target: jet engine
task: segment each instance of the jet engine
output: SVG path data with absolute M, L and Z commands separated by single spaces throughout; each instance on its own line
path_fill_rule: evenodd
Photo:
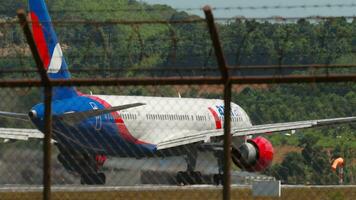
M 270 166 L 273 159 L 274 152 L 273 147 L 269 140 L 261 136 L 248 140 L 239 147 L 238 148 L 234 147 L 232 149 L 232 162 L 240 168 L 247 171 L 252 172 L 256 172 L 265 170 L 266 168 Z

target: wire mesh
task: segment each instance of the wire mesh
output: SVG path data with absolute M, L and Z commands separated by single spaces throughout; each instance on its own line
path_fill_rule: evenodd
M 75 100 L 53 101 L 53 146 L 51 174 L 54 188 L 53 197 L 61 199 L 80 198 L 116 198 L 131 199 L 168 197 L 151 191 L 166 185 L 176 185 L 163 192 L 170 197 L 180 199 L 221 198 L 220 187 L 186 190 L 180 185 L 221 183 L 221 177 L 222 139 L 221 135 L 200 138 L 198 133 L 222 129 L 224 116 L 223 109 L 223 85 L 164 84 L 158 81 L 154 84 L 106 86 L 77 87 L 78 95 Z M 73 15 L 61 15 L 55 25 L 73 77 L 93 79 L 93 86 L 98 78 L 139 78 L 181 77 L 185 78 L 204 77 L 220 77 L 210 36 L 204 21 L 200 18 L 190 18 L 185 15 L 156 20 L 137 19 L 138 21 L 113 19 L 106 15 L 106 21 L 97 21 L 90 19 L 74 19 L 81 12 L 74 12 Z M 281 17 L 220 19 L 218 26 L 230 72 L 234 77 L 304 75 L 323 75 L 328 79 L 330 74 L 355 75 L 354 16 L 345 16 L 344 18 L 326 17 L 286 18 Z M 263 135 L 275 146 L 275 157 L 271 167 L 263 173 L 243 173 L 235 166 L 232 172 L 232 183 L 248 185 L 255 181 L 280 179 L 283 184 L 302 184 L 321 185 L 338 184 L 340 177 L 330 169 L 330 163 L 340 156 L 348 160 L 343 184 L 354 184 L 355 177 L 353 125 L 305 131 L 301 134 L 287 133 L 279 135 Z M 279 86 L 275 85 L 233 85 L 232 128 L 248 124 L 250 119 L 255 124 L 349 116 L 355 116 L 355 84 L 319 84 L 312 80 L 312 85 Z M 20 185 L 26 191 L 40 191 L 32 188 L 42 184 L 42 143 L 34 141 L 13 143 L 5 138 L 0 157 L 2 174 L 0 184 Z M 3 80 L 39 78 L 25 40 L 14 18 L 0 24 L 0 75 Z M 42 101 L 43 91 L 39 88 L 7 88 L 0 91 L 2 99 L 0 110 L 30 114 L 32 121 L 41 129 L 43 105 L 32 106 Z M 0 121 L 0 126 L 36 129 L 36 126 L 5 119 Z M 264 169 L 265 165 L 247 166 L 249 160 L 238 162 L 242 155 L 233 155 L 233 161 L 246 170 Z M 233 191 L 233 196 L 246 199 L 252 196 L 244 186 Z M 287 7 L 238 7 L 229 9 L 286 9 L 304 8 L 298 5 Z M 249 140 L 254 138 L 233 139 L 233 153 Z M 285 198 L 296 199 L 294 190 L 285 189 Z M 103 187 L 96 187 L 105 183 L 120 192 L 114 194 Z M 244 108 L 250 118 L 243 119 L 244 114 L 236 104 Z M 130 186 L 135 192 L 127 188 L 116 189 L 116 186 Z M 324 7 L 355 6 L 337 4 Z M 88 191 L 98 191 L 93 196 L 87 195 Z M 315 191 L 313 198 L 320 194 Z M 101 111 L 101 115 L 92 114 Z M 82 193 L 77 193 L 79 187 Z

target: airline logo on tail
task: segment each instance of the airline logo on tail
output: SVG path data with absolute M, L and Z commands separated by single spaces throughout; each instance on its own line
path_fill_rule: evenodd
M 31 18 L 33 36 L 38 50 L 42 61 L 50 79 L 69 79 L 70 75 L 67 64 L 65 60 L 59 43 L 50 18 L 47 7 L 44 0 L 29 0 L 29 15 Z M 76 89 L 73 87 L 53 87 L 53 99 L 62 99 L 74 97 L 78 95 Z
M 48 73 L 56 73 L 60 70 L 62 63 L 63 54 L 59 43 L 58 42 L 54 49 L 51 59 L 50 63 L 47 70 Z

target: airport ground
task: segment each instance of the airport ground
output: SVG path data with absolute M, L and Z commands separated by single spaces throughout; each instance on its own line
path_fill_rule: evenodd
M 201 200 L 199 199 L 209 200 L 222 199 L 222 187 L 212 186 L 145 186 L 123 187 L 72 187 L 74 186 L 64 187 L 52 187 L 52 199 L 57 200 L 69 200 L 73 199 L 78 200 L 104 200 L 108 199 L 113 200 L 123 200 L 138 199 L 142 200 L 149 199 L 149 200 L 156 199 L 192 199 Z M 352 200 L 356 199 L 356 186 L 291 186 L 286 185 L 282 186 L 281 197 L 253 197 L 252 195 L 251 188 L 247 186 L 232 186 L 232 199 L 240 199 L 247 200 L 251 199 L 258 200 L 282 199 L 291 200 Z M 41 188 L 22 188 L 10 187 L 8 188 L 0 188 L 0 199 L 2 200 L 25 199 L 30 200 L 42 198 Z

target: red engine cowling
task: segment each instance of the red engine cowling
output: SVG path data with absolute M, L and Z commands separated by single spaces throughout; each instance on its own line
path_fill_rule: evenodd
M 232 159 L 235 164 L 240 168 L 247 171 L 251 172 L 262 171 L 271 165 L 273 159 L 274 151 L 273 147 L 269 140 L 259 136 L 253 139 L 249 139 L 246 143 L 242 144 L 239 148 L 232 147 Z

